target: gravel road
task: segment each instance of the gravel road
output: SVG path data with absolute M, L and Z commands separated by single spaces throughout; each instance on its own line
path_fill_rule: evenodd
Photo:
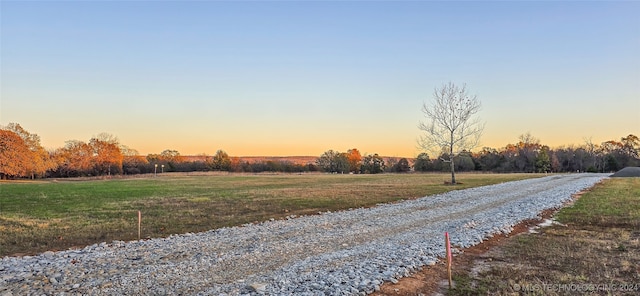
M 512 231 L 512 226 L 523 220 L 534 218 L 544 209 L 559 207 L 575 193 L 590 187 L 609 175 L 601 174 L 567 174 L 505 183 L 463 190 L 364 209 L 359 209 L 265 222 L 260 224 L 218 229 L 202 233 L 175 235 L 168 238 L 128 242 L 117 241 L 89 246 L 83 249 L 44 253 L 37 256 L 5 257 L 0 260 L 0 295 L 231 295 L 254 294 L 279 295 L 364 295 L 377 290 L 384 281 L 392 281 L 410 274 L 425 265 L 433 265 L 444 253 L 443 232 L 449 232 L 452 244 L 459 248 L 475 245 L 495 233 Z

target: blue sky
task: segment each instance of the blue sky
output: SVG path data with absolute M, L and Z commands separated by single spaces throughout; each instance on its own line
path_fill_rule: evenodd
M 40 135 L 45 146 L 53 148 L 63 146 L 66 139 L 86 140 L 103 131 L 119 136 L 121 142 L 146 154 L 174 148 L 184 154 L 212 153 L 222 148 L 232 155 L 318 155 L 329 149 L 344 151 L 356 147 L 362 152 L 396 156 L 417 156 L 418 121 L 422 120 L 421 103 L 432 98 L 433 89 L 449 81 L 466 84 L 483 102 L 482 118 L 487 122 L 482 145 L 497 148 L 517 141 L 518 135 L 529 132 L 550 146 L 581 144 L 587 137 L 598 143 L 640 131 L 640 2 L 566 2 L 288 1 L 227 2 L 115 1 L 23 2 L 1 1 L 0 125 L 15 122 Z

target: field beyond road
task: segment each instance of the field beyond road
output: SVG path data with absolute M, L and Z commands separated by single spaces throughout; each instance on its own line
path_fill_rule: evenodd
M 463 183 L 452 187 L 443 183 L 450 176 L 443 174 L 329 175 L 325 174 L 271 175 L 218 174 L 214 175 L 163 175 L 158 177 L 100 180 L 57 180 L 6 182 L 0 182 L 0 256 L 33 254 L 49 250 L 59 250 L 115 240 L 134 240 L 138 238 L 137 219 L 138 210 L 142 211 L 142 237 L 164 237 L 172 234 L 204 231 L 217 228 L 291 216 L 315 214 L 321 211 L 332 211 L 371 206 L 382 203 L 415 198 L 449 191 L 541 176 L 534 174 L 458 174 L 458 180 Z

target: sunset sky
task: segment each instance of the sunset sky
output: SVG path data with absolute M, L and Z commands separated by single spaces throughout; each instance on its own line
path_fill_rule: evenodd
M 46 148 L 63 147 L 65 140 L 87 140 L 104 131 L 145 155 L 173 148 L 184 155 L 213 154 L 220 148 L 235 156 L 261 155 L 268 156 L 318 155 L 329 149 L 343 151 L 356 147 L 363 153 L 412 157 L 420 152 L 416 147 L 422 102 L 431 100 L 434 88 L 447 82 L 464 83 L 484 104 L 480 116 L 487 123 L 481 145 L 498 148 L 518 141 L 518 135 L 529 132 L 551 147 L 583 143 L 589 137 L 595 144 L 640 132 L 640 2 L 534 2 L 266 1 L 244 2 L 208 1 L 184 2 L 158 1 L 103 1 L 33 2 L 1 1 L 0 5 L 1 23 L 1 71 L 0 126 L 14 121 L 41 138 Z

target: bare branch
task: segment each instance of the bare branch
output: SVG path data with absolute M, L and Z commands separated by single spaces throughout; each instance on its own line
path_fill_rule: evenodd
M 427 121 L 419 123 L 418 128 L 424 132 L 420 137 L 418 141 L 419 147 L 430 152 L 436 152 L 436 149 L 441 149 L 446 148 L 449 152 L 449 161 L 453 161 L 453 157 L 464 150 L 470 150 L 478 146 L 480 138 L 484 129 L 484 124 L 476 115 L 481 109 L 481 103 L 476 95 L 469 95 L 466 84 L 464 84 L 460 87 L 450 82 L 440 87 L 434 89 L 433 97 L 433 101 L 423 103 L 422 110 Z M 452 175 L 452 183 L 455 183 L 454 170 L 453 162 L 451 165 Z

